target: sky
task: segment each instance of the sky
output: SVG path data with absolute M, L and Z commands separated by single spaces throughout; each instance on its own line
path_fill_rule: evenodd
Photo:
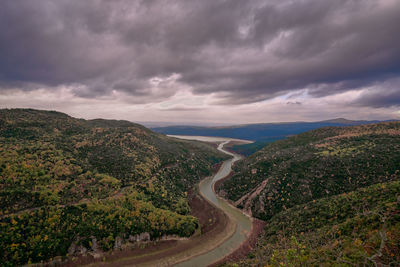
M 336 118 L 371 120 L 400 119 L 400 0 L 270 0 L 266 1 L 220 0 L 136 0 L 35 0 L 1 0 L 0 5 L 0 108 L 31 108 L 61 111 L 75 117 L 90 119 L 95 118 L 123 119 L 138 122 L 167 122 L 177 124 L 231 124 L 290 121 L 314 121 Z

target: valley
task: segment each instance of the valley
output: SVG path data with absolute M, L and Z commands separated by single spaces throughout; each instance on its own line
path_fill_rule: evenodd
M 0 163 L 1 193 L 0 233 L 1 261 L 8 265 L 15 265 L 38 262 L 45 260 L 62 261 L 86 254 L 94 258 L 101 258 L 103 251 L 117 250 L 132 246 L 138 241 L 156 240 L 167 237 L 189 237 L 199 229 L 199 221 L 190 212 L 187 195 L 189 190 L 203 177 L 210 175 L 215 164 L 230 157 L 203 143 L 174 139 L 152 132 L 142 126 L 124 121 L 93 120 L 89 121 L 73 118 L 65 114 L 55 112 L 20 109 L 16 110 L 0 110 Z
M 167 136 L 153 132 L 140 125 L 125 121 L 77 119 L 58 112 L 27 109 L 0 110 L 0 199 L 1 203 L 0 232 L 1 260 L 5 267 L 44 262 L 66 266 L 87 265 L 108 266 L 256 266 L 260 264 L 270 266 L 356 265 L 360 263 L 369 266 L 385 264 L 391 266 L 400 262 L 400 184 L 400 122 L 388 122 L 340 127 L 324 127 L 296 135 L 265 145 L 246 158 L 233 152 L 235 146 L 252 145 L 252 141 L 234 138 L 198 136 Z
M 219 194 L 231 200 L 238 207 L 255 217 L 265 221 L 264 233 L 259 238 L 257 247 L 246 259 L 227 266 L 253 266 L 261 263 L 268 266 L 312 266 L 316 265 L 329 266 L 356 266 L 360 264 L 367 266 L 395 266 L 399 265 L 400 245 L 400 190 L 399 186 L 400 176 L 400 122 L 386 122 L 350 127 L 325 127 L 294 136 L 268 145 L 235 165 L 234 174 L 219 187 Z
M 105 263 L 96 262 L 101 266 L 137 266 L 202 266 L 214 265 L 229 256 L 235 254 L 239 250 L 243 250 L 241 246 L 249 237 L 253 231 L 260 231 L 259 227 L 254 229 L 252 218 L 244 214 L 239 210 L 230 205 L 227 201 L 217 196 L 214 190 L 214 183 L 225 177 L 231 172 L 231 168 L 234 163 L 243 157 L 229 152 L 222 148 L 232 139 L 224 138 L 194 136 L 196 137 L 180 136 L 173 137 L 188 140 L 200 140 L 204 142 L 210 142 L 219 144 L 217 149 L 233 158 L 224 161 L 215 174 L 202 180 L 196 188 L 198 195 L 192 191 L 191 197 L 192 201 L 189 201 L 193 210 L 193 214 L 199 218 L 202 227 L 200 235 L 195 235 L 186 240 L 179 240 L 170 244 L 168 248 L 158 249 L 153 252 L 149 256 L 147 253 L 130 255 L 129 251 L 118 253 L 118 257 L 111 257 Z M 237 142 L 249 143 L 245 140 L 234 140 Z M 159 248 L 163 246 L 160 241 Z M 215 216 L 208 216 L 213 213 Z
M 213 127 L 197 126 L 183 125 L 159 127 L 152 127 L 151 129 L 157 132 L 169 135 L 177 135 L 196 136 L 196 135 L 212 137 L 222 137 L 234 139 L 239 139 L 252 140 L 253 142 L 232 145 L 230 149 L 242 155 L 248 156 L 259 150 L 268 144 L 280 140 L 285 139 L 291 136 L 322 127 L 352 126 L 370 124 L 380 122 L 378 121 L 361 121 L 339 118 L 337 119 L 313 122 L 292 122 L 270 123 L 261 123 Z
M 400 267 L 400 0 L 283 0 L 261 1 L 225 0 L 124 0 L 112 1 L 44 0 L 28 1 L 0 0 L 0 267 L 113 267 L 117 266 L 166 267 Z

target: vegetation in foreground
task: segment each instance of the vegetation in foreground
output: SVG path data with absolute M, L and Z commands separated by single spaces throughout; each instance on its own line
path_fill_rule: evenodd
M 190 209 L 187 202 L 187 190 L 195 184 L 200 178 L 210 174 L 212 165 L 226 157 L 210 147 L 201 143 L 176 140 L 152 132 L 142 126 L 125 121 L 93 120 L 89 121 L 73 118 L 58 112 L 19 109 L 15 110 L 0 110 L 0 257 L 2 264 L 10 266 L 43 261 L 58 256 L 63 256 L 90 251 L 107 250 L 121 247 L 126 240 L 153 239 L 166 235 L 190 236 L 198 226 L 197 219 L 189 215 Z
M 228 266 L 285 266 L 397 266 L 400 262 L 400 204 L 397 200 L 400 193 L 400 181 L 391 182 L 378 184 L 339 195 L 321 199 L 294 207 L 279 213 L 267 221 L 264 232 L 259 239 L 256 249 L 249 254 L 246 259 L 234 264 L 229 262 Z
M 234 264 L 244 266 L 330 266 L 377 265 L 398 266 L 400 261 L 400 152 L 400 123 L 392 122 L 352 127 L 322 128 L 271 144 L 235 166 L 235 175 L 220 187 L 220 192 L 235 202 L 235 204 L 253 215 L 266 221 L 264 233 L 259 239 L 257 249 L 244 260 Z

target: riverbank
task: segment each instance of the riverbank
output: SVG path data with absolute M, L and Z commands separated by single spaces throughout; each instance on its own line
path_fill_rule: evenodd
M 196 256 L 203 254 L 213 249 L 222 243 L 231 236 L 235 231 L 236 226 L 232 220 L 223 212 L 212 205 L 192 189 L 189 194 L 189 200 L 193 211 L 192 215 L 198 217 L 201 227 L 201 233 L 196 234 L 187 240 L 161 241 L 150 247 L 144 248 L 141 252 L 137 250 L 131 250 L 115 251 L 106 256 L 105 261 L 100 260 L 92 263 L 92 265 L 101 266 L 170 266 L 189 259 Z
M 220 260 L 208 266 L 209 267 L 217 267 L 225 263 L 239 260 L 244 257 L 254 249 L 257 243 L 258 237 L 263 231 L 266 222 L 255 218 L 251 218 L 252 222 L 252 226 L 250 234 L 246 241 L 245 241 L 235 250 L 231 253 Z M 233 173 L 232 170 L 227 176 L 217 181 L 213 185 L 213 189 L 216 195 L 223 198 L 224 196 L 218 193 L 218 188 L 222 185 L 224 181 L 232 177 Z M 225 199 L 230 205 L 234 206 L 233 202 Z M 235 153 L 230 151 L 228 152 Z
M 126 247 L 122 250 L 104 253 L 96 257 L 87 256 L 76 259 L 70 262 L 69 266 L 84 265 L 109 266 L 169 266 L 177 264 L 180 266 L 202 266 L 220 264 L 228 260 L 236 259 L 247 254 L 255 244 L 256 238 L 262 229 L 258 221 L 253 220 L 231 205 L 227 201 L 216 196 L 214 189 L 215 182 L 227 176 L 231 171 L 231 165 L 241 157 L 237 155 L 234 155 L 223 149 L 223 145 L 229 143 L 229 141 L 225 141 L 217 148 L 223 152 L 235 157 L 226 161 L 218 166 L 217 171 L 214 175 L 201 181 L 197 190 L 190 190 L 188 193 L 188 198 L 192 211 L 192 215 L 198 218 L 200 225 L 200 230 L 196 232 L 193 236 L 185 240 L 174 240 L 140 243 L 133 247 Z
M 219 262 L 227 256 L 231 255 L 233 253 L 237 254 L 241 247 L 246 241 L 251 234 L 253 228 L 251 218 L 229 203 L 225 199 L 221 198 L 215 194 L 214 185 L 216 182 L 230 174 L 232 165 L 238 160 L 241 159 L 241 156 L 230 152 L 225 149 L 225 145 L 232 141 L 229 138 L 218 145 L 217 149 L 233 157 L 232 158 L 224 162 L 217 174 L 211 179 L 204 179 L 199 185 L 201 194 L 209 201 L 221 209 L 237 223 L 237 229 L 232 237 L 212 251 L 198 257 L 195 257 L 183 265 L 178 265 L 179 267 L 184 266 L 207 266 Z
M 225 263 L 227 263 L 239 260 L 243 258 L 253 250 L 257 244 L 258 238 L 258 237 L 263 231 L 264 227 L 266 223 L 264 221 L 257 219 L 253 218 L 252 225 L 252 230 L 247 240 L 241 244 L 239 248 L 238 248 L 230 254 L 226 256 L 222 259 L 208 266 L 209 267 L 217 267 Z
M 121 250 L 115 250 L 111 252 L 106 252 L 95 255 L 89 254 L 71 258 L 67 262 L 63 262 L 61 266 L 116 266 L 170 266 L 208 252 L 218 246 L 234 234 L 236 227 L 235 223 L 221 210 L 212 205 L 199 194 L 197 190 L 191 189 L 188 193 L 188 199 L 192 212 L 190 214 L 198 218 L 200 226 L 199 232 L 186 240 L 171 240 L 143 242 L 126 247 Z M 218 164 L 216 168 L 217 171 L 222 164 Z

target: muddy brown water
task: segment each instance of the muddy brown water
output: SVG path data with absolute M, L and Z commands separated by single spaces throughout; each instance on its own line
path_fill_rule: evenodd
M 231 141 L 241 141 L 241 140 L 226 138 L 213 137 L 195 136 L 172 136 L 174 137 L 189 140 L 193 140 L 213 142 L 223 142 L 218 145 L 218 150 L 231 156 L 232 158 L 224 162 L 217 173 L 213 176 L 207 178 L 200 182 L 199 189 L 200 194 L 213 204 L 222 210 L 233 220 L 238 224 L 234 233 L 234 234 L 217 247 L 206 253 L 192 258 L 188 260 L 175 265 L 181 267 L 189 267 L 206 266 L 218 261 L 231 253 L 241 245 L 248 237 L 251 230 L 252 224 L 251 218 L 242 213 L 240 210 L 232 206 L 225 200 L 217 196 L 216 195 L 213 189 L 213 184 L 217 181 L 224 178 L 231 172 L 233 163 L 241 159 L 241 156 L 224 150 L 223 146 Z M 250 142 L 246 140 L 242 140 L 243 142 Z

